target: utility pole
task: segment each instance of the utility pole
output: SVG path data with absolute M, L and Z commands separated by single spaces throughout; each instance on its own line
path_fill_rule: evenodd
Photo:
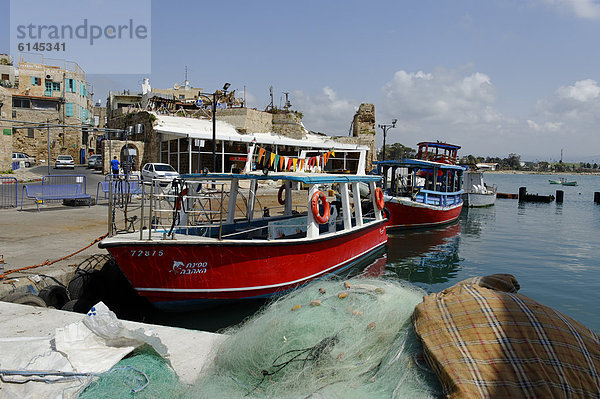
M 383 130 L 383 142 L 382 157 L 382 161 L 385 161 L 385 151 L 386 135 L 387 131 L 391 128 L 395 128 L 395 124 L 397 123 L 397 119 L 392 119 L 392 123 L 390 124 L 380 124 L 377 126 Z
M 50 130 L 49 119 L 47 119 L 47 148 L 48 152 L 47 163 L 47 174 L 50 175 Z

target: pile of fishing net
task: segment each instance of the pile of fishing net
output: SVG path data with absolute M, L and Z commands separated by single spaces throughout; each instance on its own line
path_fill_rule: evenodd
M 92 381 L 79 397 L 84 398 L 125 397 L 148 398 L 166 397 L 179 398 L 308 398 L 316 399 L 346 398 L 427 398 L 441 396 L 441 388 L 435 377 L 426 367 L 422 355 L 422 348 L 415 336 L 409 320 L 415 306 L 421 302 L 424 292 L 406 283 L 376 279 L 353 278 L 346 281 L 317 281 L 274 301 L 242 324 L 221 332 L 229 335 L 214 352 L 211 365 L 191 387 L 181 383 L 167 361 L 147 346 L 142 347 L 120 362 L 109 372 Z
M 441 390 L 434 376 L 426 369 L 420 356 L 422 350 L 412 331 L 410 317 L 416 304 L 421 301 L 424 293 L 415 287 L 395 281 L 356 278 L 345 281 L 318 281 L 277 300 L 240 326 L 225 331 L 229 336 L 218 349 L 211 367 L 186 396 L 204 398 L 274 397 L 279 398 L 415 398 L 439 396 Z

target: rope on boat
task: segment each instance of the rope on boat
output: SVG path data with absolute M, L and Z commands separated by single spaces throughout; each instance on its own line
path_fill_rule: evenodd
M 107 233 L 97 238 L 89 244 L 81 249 L 78 250 L 70 254 L 60 258 L 52 261 L 48 260 L 38 264 L 30 266 L 14 269 L 8 271 L 0 275 L 0 279 L 4 279 L 8 275 L 16 272 L 21 271 L 27 270 L 43 266 L 47 266 L 69 258 L 81 252 L 94 245 L 109 235 Z

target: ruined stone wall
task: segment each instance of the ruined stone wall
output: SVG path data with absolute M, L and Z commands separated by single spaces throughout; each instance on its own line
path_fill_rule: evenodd
M 116 155 L 122 166 L 124 159 L 122 153 L 125 146 L 136 149 L 138 155 L 134 159 L 134 167 L 137 172 L 146 162 L 140 161 L 145 159 L 145 144 L 143 141 L 121 140 L 104 140 L 101 152 L 103 159 L 103 173 L 111 173 L 110 162 Z M 157 162 L 159 161 L 153 160 L 148 162 Z
M 294 112 L 286 112 L 284 113 L 277 113 L 273 114 L 273 132 L 292 138 L 297 139 L 304 139 L 306 132 L 306 130 L 302 124 L 302 116 Z
M 375 108 L 374 104 L 362 103 L 359 108 L 354 117 L 353 122 L 353 137 L 360 137 L 363 135 L 370 135 L 375 136 Z
M 365 145 L 369 147 L 366 157 L 366 170 L 368 171 L 373 168 L 373 162 L 377 160 L 375 136 L 375 105 L 367 103 L 361 103 L 353 119 L 353 137 L 346 137 L 342 136 L 333 138 L 337 141 L 345 143 Z
M 243 108 L 230 108 L 226 109 L 217 110 L 217 120 L 222 120 L 227 122 L 234 126 L 238 132 L 242 133 L 261 132 L 269 132 L 273 131 L 273 114 L 255 109 Z
M 135 168 L 138 170 L 146 163 L 151 162 L 159 162 L 160 142 L 160 135 L 154 131 L 153 124 L 156 117 L 152 114 L 144 111 L 143 112 L 131 113 L 109 119 L 107 127 L 111 129 L 126 129 L 130 126 L 135 126 L 143 123 L 145 132 L 131 135 L 128 139 L 128 142 L 134 144 L 138 151 Z M 116 139 L 112 141 L 112 148 L 110 151 L 112 155 L 119 155 L 119 152 L 125 144 L 125 139 L 119 140 Z M 103 155 L 104 169 L 106 173 L 108 170 L 108 164 L 113 157 L 107 158 L 107 155 Z M 109 148 L 108 140 L 103 140 L 103 153 L 108 154 Z M 113 137 L 118 136 L 113 133 Z

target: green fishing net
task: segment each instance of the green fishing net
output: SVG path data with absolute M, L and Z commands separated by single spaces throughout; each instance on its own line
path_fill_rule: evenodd
M 166 361 L 148 347 L 137 350 L 129 357 L 118 363 L 114 370 L 93 381 L 82 394 L 80 398 L 245 398 L 308 398 L 313 399 L 346 398 L 425 398 L 441 396 L 441 389 L 435 377 L 426 367 L 421 354 L 422 348 L 411 330 L 410 317 L 416 304 L 422 300 L 423 291 L 406 283 L 376 279 L 353 278 L 346 281 L 318 281 L 276 300 L 240 325 L 223 331 L 228 337 L 213 353 L 209 366 L 192 386 L 183 386 Z
M 395 281 L 356 278 L 345 281 L 317 281 L 274 302 L 242 325 L 225 331 L 229 336 L 217 350 L 211 367 L 185 397 L 192 398 L 406 398 L 438 397 L 442 393 L 434 377 L 423 365 L 420 345 L 412 332 L 410 317 L 416 304 L 421 301 L 424 292 L 412 286 Z
M 118 362 L 110 371 L 97 378 L 94 378 L 78 397 L 83 399 L 134 398 L 140 399 L 153 398 L 174 398 L 181 397 L 187 388 L 179 382 L 178 377 L 167 362 L 149 346 L 145 345 L 133 351 L 128 357 Z

